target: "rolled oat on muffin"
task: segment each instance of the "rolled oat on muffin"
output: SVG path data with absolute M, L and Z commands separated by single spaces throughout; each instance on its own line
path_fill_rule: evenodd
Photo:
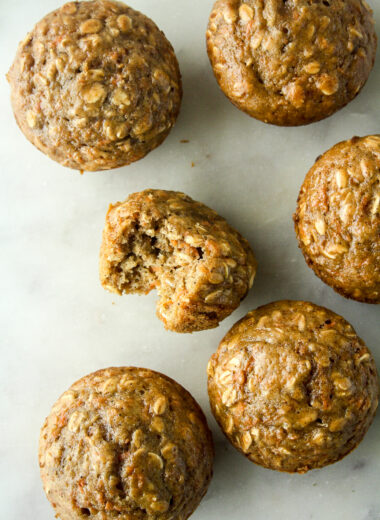
M 182 91 L 179 67 L 172 47 L 163 33 L 149 18 L 122 3 L 109 0 L 95 0 L 68 3 L 44 17 L 20 44 L 8 77 L 11 87 L 11 99 L 16 120 L 25 136 L 41 151 L 63 165 L 74 169 L 94 171 L 120 167 L 138 160 L 162 143 L 174 124 L 179 113 Z
M 117 294 L 130 293 L 145 294 L 156 288 L 158 293 L 157 314 L 167 329 L 178 332 L 194 332 L 215 327 L 236 309 L 252 285 L 256 271 L 256 261 L 248 242 L 221 217 L 215 211 L 179 192 L 152 189 L 130 195 L 125 201 L 110 206 L 107 214 L 100 254 L 100 279 L 104 288 Z
M 96 520 L 185 520 L 193 513 L 206 492 L 212 476 L 213 450 L 212 436 L 200 407 L 188 392 L 176 382 L 162 374 L 146 369 L 130 367 L 121 367 L 97 371 L 77 381 L 55 403 L 41 430 L 39 454 L 42 481 L 47 496 L 60 520 L 82 520 L 90 518 Z
M 223 432 L 234 446 L 253 462 L 272 470 L 303 473 L 309 470 L 322 467 L 340 460 L 358 446 L 373 420 L 378 405 L 379 383 L 375 363 L 370 352 L 349 323 L 332 311 L 307 302 L 297 301 L 279 301 L 261 307 L 249 313 L 232 327 L 220 344 L 216 353 L 211 357 L 208 367 L 208 388 L 212 411 Z
M 356 137 L 337 144 L 319 158 L 307 174 L 299 194 L 297 209 L 294 216 L 295 228 L 300 247 L 307 263 L 322 280 L 343 296 L 362 302 L 380 304 L 380 134 L 360 138 Z
M 377 44 L 372 11 L 364 0 L 309 1 L 305 0 L 217 0 L 212 10 L 206 35 L 208 53 L 215 76 L 224 94 L 240 109 L 263 122 L 286 126 L 291 126 L 307 124 L 326 118 L 349 103 L 360 91 L 366 82 L 374 64 Z

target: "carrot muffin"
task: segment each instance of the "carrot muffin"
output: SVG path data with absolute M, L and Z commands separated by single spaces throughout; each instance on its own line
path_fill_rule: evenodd
M 110 206 L 107 214 L 100 254 L 100 279 L 104 288 L 115 293 L 147 293 L 156 288 L 158 292 L 157 314 L 167 329 L 178 332 L 192 332 L 215 327 L 236 309 L 253 284 L 256 268 L 256 262 L 252 251 L 247 241 L 213 210 L 182 193 L 152 189 L 130 195 L 125 201 Z
M 249 313 L 231 328 L 210 360 L 208 367 L 208 385 L 211 407 L 216 419 L 230 442 L 253 462 L 274 470 L 301 473 L 333 463 L 343 458 L 360 443 L 373 420 L 378 403 L 379 384 L 375 364 L 370 352 L 349 323 L 332 311 L 307 302 L 279 301 L 259 308 Z
M 126 165 L 143 157 L 163 141 L 174 124 L 179 112 L 182 92 L 179 67 L 172 47 L 164 35 L 150 19 L 122 3 L 109 0 L 95 0 L 68 3 L 43 18 L 19 45 L 15 60 L 8 74 L 15 117 L 23 133 L 37 148 L 64 166 L 80 170 L 105 170 Z
M 207 49 L 216 78 L 224 94 L 239 108 L 253 117 L 265 122 L 285 126 L 303 125 L 326 118 L 350 102 L 359 92 L 366 82 L 374 63 L 377 43 L 371 8 L 364 0 L 332 0 L 325 1 L 295 0 L 217 0 L 211 13 L 207 33 Z
M 298 198 L 298 206 L 294 216 L 295 228 L 301 249 L 308 264 L 320 278 L 343 296 L 367 303 L 380 303 L 380 134 L 361 138 L 356 137 L 336 145 L 319 158 L 306 176 Z
M 97 520 L 186 520 L 197 507 L 207 490 L 212 474 L 213 450 L 212 436 L 200 407 L 186 390 L 170 378 L 147 369 L 121 367 L 102 370 L 91 374 L 74 383 L 55 403 L 41 430 L 39 456 L 41 475 L 45 491 L 60 520 L 82 520 L 90 518 Z

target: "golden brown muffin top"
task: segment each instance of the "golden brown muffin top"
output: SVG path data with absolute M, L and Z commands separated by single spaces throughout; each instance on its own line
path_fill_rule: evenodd
M 374 63 L 377 41 L 371 9 L 366 2 L 359 0 L 310 1 L 306 0 L 217 0 L 214 5 L 210 18 L 207 34 L 208 51 L 215 74 L 224 93 L 241 109 L 263 121 L 280 125 L 297 125 L 310 123 L 328 116 L 349 102 L 360 90 L 366 81 Z
M 227 436 L 235 446 L 253 461 L 266 467 L 282 471 L 302 472 L 334 462 L 343 457 L 359 443 L 372 421 L 378 402 L 378 379 L 374 361 L 368 349 L 349 323 L 331 311 L 307 302 L 279 301 L 259 308 L 249 313 L 228 332 L 208 364 L 209 392 L 213 413 Z
M 308 263 L 321 278 L 344 296 L 368 303 L 380 303 L 380 134 L 361 138 L 356 137 L 336 145 L 318 159 L 307 175 L 300 192 L 295 218 L 295 226 L 301 249 Z
M 181 83 L 178 65 L 173 49 L 164 35 L 150 19 L 122 3 L 109 0 L 95 0 L 68 3 L 43 18 L 19 45 L 16 57 L 8 76 L 12 90 L 12 102 L 16 118 L 23 132 L 38 148 L 66 166 L 86 170 L 97 170 L 115 168 L 139 159 L 162 141 L 174 123 L 179 110 L 181 95 Z
M 88 375 L 72 385 L 56 402 L 41 431 L 40 442 L 40 467 L 45 490 L 61 520 L 86 519 L 153 520 L 186 519 L 197 506 L 207 489 L 212 473 L 213 448 L 211 435 L 202 411 L 189 393 L 174 381 L 163 375 L 150 370 L 131 367 L 105 369 Z

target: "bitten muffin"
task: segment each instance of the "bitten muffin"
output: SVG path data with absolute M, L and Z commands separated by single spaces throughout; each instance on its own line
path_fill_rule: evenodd
M 212 10 L 206 35 L 208 54 L 217 80 L 223 92 L 239 109 L 264 122 L 285 126 L 303 125 L 323 119 L 340 109 L 353 99 L 365 84 L 375 61 L 377 42 L 371 8 L 364 0 L 336 0 L 332 1 L 288 0 L 217 0 Z
M 41 430 L 39 454 L 42 481 L 48 498 L 55 509 L 56 515 L 62 520 L 82 520 L 90 518 L 96 520 L 186 520 L 196 508 L 207 490 L 212 474 L 213 450 L 212 436 L 200 407 L 186 390 L 170 378 L 151 370 L 131 367 L 105 369 L 91 374 L 74 383 L 55 403 Z
M 256 262 L 252 251 L 247 241 L 213 210 L 182 193 L 162 190 L 146 190 L 131 195 L 123 202 L 111 205 L 107 214 L 100 254 L 100 279 L 104 288 L 115 293 L 147 293 L 154 289 L 158 292 L 157 314 L 167 329 L 178 332 L 191 332 L 212 328 L 234 311 L 252 286 L 256 270 Z
M 333 463 L 343 458 L 359 444 L 373 420 L 378 403 L 379 384 L 375 364 L 369 351 L 349 323 L 331 311 L 307 302 L 279 301 L 259 308 L 249 313 L 227 333 L 208 365 L 208 387 L 211 406 L 216 419 L 230 442 L 253 462 L 274 470 L 301 473 Z
M 380 135 L 360 138 L 356 137 L 336 145 L 318 159 L 306 176 L 298 198 L 298 204 L 294 219 L 299 245 L 308 264 L 320 278 L 343 296 L 367 303 L 380 304 Z
M 150 19 L 122 3 L 108 0 L 70 2 L 43 18 L 19 45 L 15 60 L 8 74 L 13 108 L 16 120 L 25 136 L 40 150 L 63 165 L 74 169 L 96 171 L 119 167 L 140 159 L 162 142 L 174 124 L 179 112 L 182 92 L 179 67 L 172 47 L 164 35 Z

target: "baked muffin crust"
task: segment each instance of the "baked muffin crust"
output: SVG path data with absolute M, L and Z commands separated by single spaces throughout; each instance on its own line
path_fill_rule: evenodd
M 140 159 L 162 142 L 168 134 L 178 115 L 182 93 L 179 67 L 172 47 L 164 35 L 150 19 L 122 3 L 109 0 L 95 0 L 68 3 L 43 18 L 19 45 L 15 60 L 8 74 L 11 90 L 12 105 L 17 122 L 25 136 L 40 150 L 63 165 L 80 170 L 104 170 L 119 167 Z
M 319 158 L 307 174 L 299 194 L 297 209 L 294 216 L 295 228 L 300 247 L 307 263 L 322 280 L 343 296 L 367 303 L 380 303 L 380 134 L 361 138 L 357 137 L 337 144 Z
M 186 520 L 193 512 L 206 492 L 212 475 L 213 447 L 211 434 L 202 411 L 188 392 L 173 380 L 152 370 L 130 367 L 102 369 L 75 382 L 58 400 L 53 407 L 41 430 L 39 456 L 42 480 L 47 496 L 61 520 L 81 520 L 90 518 L 95 520 Z
M 107 214 L 100 254 L 100 279 L 104 288 L 115 293 L 147 293 L 156 288 L 160 298 L 157 305 L 157 314 L 167 329 L 178 332 L 192 332 L 215 327 L 238 307 L 252 285 L 256 270 L 256 262 L 248 242 L 212 209 L 180 192 L 157 190 L 146 190 L 131 195 L 123 202 L 111 205 Z
M 231 328 L 210 360 L 208 367 L 208 387 L 211 406 L 215 417 L 230 442 L 253 462 L 274 470 L 302 473 L 340 460 L 359 444 L 372 422 L 378 403 L 379 386 L 375 363 L 368 349 L 349 323 L 331 311 L 307 302 L 279 301 L 261 307 L 249 313 Z
M 366 2 L 359 0 L 310 1 L 306 0 L 217 0 L 211 13 L 206 37 L 209 57 L 217 80 L 223 92 L 236 106 L 250 115 L 264 122 L 286 126 L 302 125 L 323 119 L 343 107 L 356 96 L 365 83 L 374 64 L 377 42 L 371 9 Z

